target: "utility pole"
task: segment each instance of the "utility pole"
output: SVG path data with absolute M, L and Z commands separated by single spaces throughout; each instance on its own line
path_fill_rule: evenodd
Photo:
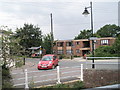
M 54 39 L 53 32 L 53 24 L 52 13 L 50 14 L 51 20 L 51 54 L 53 54 L 53 43 Z

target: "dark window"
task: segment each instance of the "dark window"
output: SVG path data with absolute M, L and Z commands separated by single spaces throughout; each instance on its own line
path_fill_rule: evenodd
M 62 47 L 64 42 L 59 42 L 58 41 L 57 46 Z
M 42 61 L 51 61 L 52 60 L 52 56 L 43 56 Z
M 88 41 L 83 41 L 83 48 L 89 48 L 90 46 L 90 42 Z
M 67 41 L 66 46 L 72 46 L 72 42 L 68 42 Z
M 79 45 L 80 43 L 81 42 L 76 42 L 76 45 Z

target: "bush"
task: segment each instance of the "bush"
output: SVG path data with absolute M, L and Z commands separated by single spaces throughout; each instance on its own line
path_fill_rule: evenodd
M 62 58 L 67 59 L 73 59 L 75 57 L 72 55 L 73 56 L 69 55 L 61 55 L 60 54 L 59 59 L 64 59 Z
M 3 89 L 8 88 L 13 88 L 13 86 L 11 82 L 6 81 L 2 82 L 4 83 L 2 86 Z
M 11 75 L 10 74 L 9 68 L 4 67 L 6 66 L 5 63 L 2 67 L 2 88 L 12 88 L 13 86 L 10 80 L 12 79 Z
M 81 57 L 76 55 L 75 55 L 74 57 Z
M 23 62 L 24 57 L 17 57 L 15 58 L 16 62 L 15 64 L 17 69 L 17 67 L 20 67 L 24 65 L 24 60 Z
M 57 85 L 50 87 L 53 88 L 68 88 L 69 86 L 70 85 L 62 84 L 57 84 Z
M 73 88 L 77 88 L 80 89 L 84 88 L 84 86 L 83 82 L 78 81 L 73 84 Z
M 95 55 L 93 56 L 98 57 L 114 57 L 118 55 L 114 54 L 115 52 L 113 47 L 111 46 L 102 46 L 98 48 L 95 50 Z

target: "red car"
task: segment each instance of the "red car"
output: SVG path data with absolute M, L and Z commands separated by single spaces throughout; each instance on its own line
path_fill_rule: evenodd
M 57 66 L 59 61 L 58 60 L 57 56 L 52 54 L 47 54 L 49 55 L 44 55 L 40 61 L 39 60 L 38 67 L 37 66 L 38 70 L 41 69 L 53 69 Z

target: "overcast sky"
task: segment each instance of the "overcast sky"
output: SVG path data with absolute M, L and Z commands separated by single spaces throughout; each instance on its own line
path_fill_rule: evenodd
M 0 26 L 3 25 L 7 26 L 13 30 L 14 32 L 17 27 L 19 28 L 21 27 L 26 23 L 37 25 L 40 27 L 44 35 L 50 32 L 50 13 L 54 14 L 53 15 L 53 21 L 54 37 L 55 39 L 64 40 L 68 39 L 72 39 L 77 35 L 79 34 L 80 30 L 86 29 L 90 29 L 90 15 L 89 15 L 86 17 L 82 15 L 83 12 L 85 7 L 89 7 L 90 5 L 90 1 L 88 0 L 46 0 L 0 0 Z M 93 1 L 93 10 L 94 28 L 94 32 L 96 31 L 103 26 L 107 24 L 114 24 L 118 25 L 118 2 L 119 0 L 110 0 L 90 0 Z M 91 10 L 89 9 L 88 9 L 89 11 Z

